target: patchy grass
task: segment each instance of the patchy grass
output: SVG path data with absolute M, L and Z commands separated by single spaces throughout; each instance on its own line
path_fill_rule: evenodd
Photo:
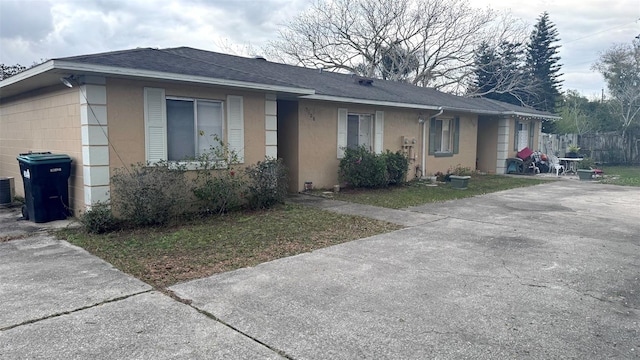
M 232 213 L 224 216 L 195 220 L 188 224 L 167 228 L 144 228 L 99 235 L 88 234 L 79 230 L 63 230 L 57 233 L 59 237 L 81 247 L 112 264 L 117 268 L 138 278 L 161 290 L 178 282 L 204 277 L 212 274 L 255 265 L 264 262 L 398 229 L 400 226 L 361 217 L 341 215 L 295 205 L 284 205 L 271 210 L 246 213 Z
M 535 185 L 549 181 L 525 176 L 517 177 L 493 175 L 473 175 L 466 190 L 452 189 L 450 183 L 441 183 L 436 186 L 427 186 L 428 182 L 411 182 L 403 186 L 380 189 L 346 189 L 335 195 L 334 199 L 352 202 L 396 209 L 404 208 L 432 202 L 437 202 L 463 198 L 514 188 Z
M 604 176 L 601 182 L 604 183 L 617 185 L 630 186 L 640 186 L 640 166 L 606 166 L 600 167 L 604 172 Z

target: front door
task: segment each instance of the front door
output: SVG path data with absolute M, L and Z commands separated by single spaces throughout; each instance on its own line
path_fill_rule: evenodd
M 520 151 L 526 147 L 528 147 L 529 135 L 529 124 L 520 122 L 518 124 L 518 130 L 517 134 L 518 138 L 517 145 L 517 151 Z

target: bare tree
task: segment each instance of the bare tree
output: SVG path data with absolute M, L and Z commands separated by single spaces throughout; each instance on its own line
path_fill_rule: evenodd
M 611 96 L 608 103 L 611 107 L 613 114 L 618 116 L 620 120 L 620 130 L 623 140 L 627 142 L 627 131 L 632 127 L 640 127 L 640 39 L 635 39 L 629 44 L 617 44 L 601 54 L 600 59 L 593 65 L 593 69 L 599 71 L 606 81 L 608 90 Z
M 288 63 L 337 71 L 351 72 L 365 77 L 382 77 L 392 80 L 407 81 L 416 85 L 433 87 L 454 92 L 464 92 L 472 71 L 475 49 L 485 40 L 500 42 L 525 33 L 517 21 L 508 21 L 509 15 L 499 14 L 489 9 L 473 9 L 466 0 L 316 0 L 309 10 L 292 19 L 279 34 L 279 39 L 269 43 L 267 50 L 269 57 Z
M 238 44 L 232 43 L 229 39 L 225 38 L 218 37 L 213 43 L 222 52 L 233 55 L 238 56 L 247 56 L 252 57 L 261 55 L 257 49 L 249 42 L 242 44 Z
M 19 64 L 11 65 L 0 64 L 0 80 L 3 80 L 26 70 L 27 69 L 26 67 Z

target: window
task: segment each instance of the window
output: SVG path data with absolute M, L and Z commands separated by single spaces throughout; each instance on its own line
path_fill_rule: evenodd
M 459 117 L 454 119 L 431 119 L 429 131 L 429 155 L 440 156 L 451 156 L 458 153 L 459 143 Z
M 166 103 L 167 129 L 167 149 L 169 161 L 178 161 L 196 157 L 209 151 L 211 147 L 219 146 L 216 139 L 223 139 L 223 121 L 222 102 L 217 101 L 182 99 L 167 98 Z
M 376 153 L 382 153 L 383 149 L 384 111 L 376 111 L 375 115 L 371 114 L 365 114 L 349 113 L 347 109 L 340 108 L 338 111 L 337 156 L 339 159 L 343 157 L 345 148 L 354 148 L 360 146 L 364 146 Z
M 356 148 L 360 146 L 363 146 L 371 151 L 372 139 L 372 115 L 348 114 L 347 123 L 348 123 L 347 130 L 347 148 Z
M 229 150 L 236 154 L 239 163 L 244 163 L 244 128 L 243 97 L 228 95 L 226 102 L 213 100 L 191 99 L 166 97 L 164 88 L 144 88 L 144 108 L 146 160 L 151 163 L 162 161 L 178 161 L 195 157 L 209 150 L 211 146 L 218 146 L 215 136 L 224 140 Z

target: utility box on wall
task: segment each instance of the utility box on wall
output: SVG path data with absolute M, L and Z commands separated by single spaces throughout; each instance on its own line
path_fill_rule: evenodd
M 412 147 L 416 145 L 416 138 L 414 137 L 406 136 L 402 136 L 401 139 L 401 146 L 404 147 Z

